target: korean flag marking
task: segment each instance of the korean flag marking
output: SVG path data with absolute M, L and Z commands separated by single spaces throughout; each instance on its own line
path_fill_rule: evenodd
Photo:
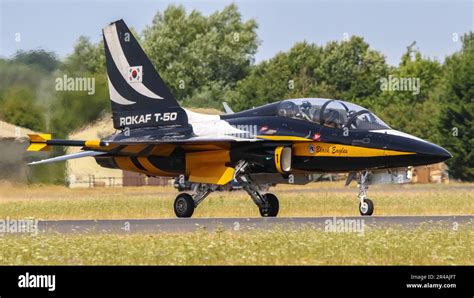
M 128 79 L 129 83 L 131 83 L 142 82 L 143 72 L 142 66 L 130 66 L 128 70 Z

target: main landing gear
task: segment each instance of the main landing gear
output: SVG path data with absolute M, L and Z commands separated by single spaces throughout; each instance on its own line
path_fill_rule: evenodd
M 367 180 L 369 173 L 370 172 L 366 171 L 359 174 L 359 179 L 358 184 L 359 190 L 358 197 L 360 202 L 359 205 L 359 210 L 361 215 L 364 216 L 369 216 L 373 214 L 374 208 L 374 204 L 371 200 L 367 198 L 368 184 L 368 180 Z
M 279 200 L 273 193 L 267 193 L 263 194 L 258 184 L 253 181 L 246 171 L 248 163 L 244 161 L 240 161 L 235 168 L 234 178 L 250 196 L 259 209 L 260 213 L 262 217 L 276 217 L 279 211 Z M 192 216 L 196 207 L 212 192 L 216 190 L 218 186 L 211 184 L 191 184 L 192 194 L 184 193 L 180 193 L 176 198 L 174 204 L 174 210 L 177 217 L 182 218 L 188 218 Z M 178 189 L 184 189 L 188 183 L 184 180 L 184 177 L 179 177 L 174 185 L 178 185 Z
M 212 192 L 218 187 L 216 185 L 200 184 L 193 184 L 193 194 L 184 193 L 180 193 L 176 198 L 174 204 L 174 210 L 177 217 L 184 218 L 188 218 L 192 216 L 196 207 Z
M 248 163 L 244 161 L 241 161 L 236 164 L 234 178 L 250 196 L 259 209 L 260 213 L 262 217 L 276 217 L 279 211 L 279 200 L 274 194 L 270 193 L 262 194 L 258 186 L 246 172 L 246 168 L 248 167 Z

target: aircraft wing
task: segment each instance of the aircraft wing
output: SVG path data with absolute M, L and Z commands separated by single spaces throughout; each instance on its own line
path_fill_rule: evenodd
M 34 165 L 50 163 L 59 161 L 63 161 L 71 159 L 75 159 L 85 157 L 92 157 L 100 155 L 107 154 L 107 152 L 93 151 L 85 151 L 81 152 L 70 154 L 65 155 L 51 158 L 38 161 L 33 161 L 35 162 L 28 163 L 28 165 Z

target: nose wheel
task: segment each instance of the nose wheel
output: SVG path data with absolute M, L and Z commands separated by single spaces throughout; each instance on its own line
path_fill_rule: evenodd
M 359 203 L 359 210 L 361 215 L 364 216 L 369 216 L 373 214 L 374 208 L 374 203 L 369 199 L 364 199 L 363 201 Z

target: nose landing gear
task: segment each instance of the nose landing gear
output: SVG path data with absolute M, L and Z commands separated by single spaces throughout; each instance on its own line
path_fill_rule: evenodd
M 363 172 L 359 174 L 359 179 L 358 184 L 359 190 L 358 197 L 360 202 L 359 205 L 359 210 L 361 215 L 364 216 L 369 216 L 373 214 L 374 208 L 374 204 L 371 200 L 367 198 L 368 184 L 368 183 L 367 179 L 369 174 L 368 170 Z
M 361 215 L 364 216 L 369 216 L 373 214 L 374 208 L 374 203 L 369 199 L 365 199 L 360 203 L 359 204 L 359 210 Z

